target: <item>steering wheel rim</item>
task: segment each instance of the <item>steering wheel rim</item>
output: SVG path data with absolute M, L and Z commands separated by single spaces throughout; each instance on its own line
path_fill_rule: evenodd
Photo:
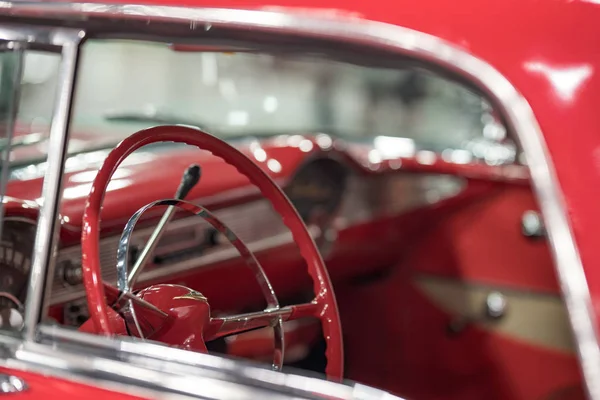
M 303 258 L 306 262 L 309 274 L 313 281 L 314 301 L 321 306 L 316 317 L 320 319 L 327 347 L 325 353 L 327 361 L 326 374 L 330 379 L 341 379 L 343 375 L 343 346 L 339 313 L 330 278 L 319 252 L 310 234 L 295 208 L 279 186 L 257 165 L 241 152 L 225 142 L 199 129 L 177 125 L 167 125 L 150 128 L 139 131 L 125 139 L 110 152 L 96 176 L 92 185 L 83 216 L 82 242 L 82 276 L 91 317 L 97 331 L 101 334 L 111 336 L 114 332 L 109 320 L 105 293 L 102 281 L 99 251 L 100 227 L 100 215 L 104 197 L 109 183 L 115 171 L 132 152 L 148 144 L 159 142 L 169 142 L 184 143 L 208 151 L 233 166 L 253 184 L 258 187 L 262 195 L 268 200 L 290 230 Z

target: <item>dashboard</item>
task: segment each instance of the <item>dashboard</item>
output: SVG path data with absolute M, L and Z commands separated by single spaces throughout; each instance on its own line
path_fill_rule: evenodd
M 317 159 L 305 164 L 298 169 L 284 189 L 307 225 L 326 262 L 334 262 L 340 253 L 344 253 L 344 241 L 339 238 L 349 231 L 363 229 L 380 220 L 384 220 L 457 194 L 465 183 L 459 178 L 447 176 L 395 174 L 383 175 L 361 175 L 340 161 L 329 159 Z M 239 260 L 237 252 L 227 241 L 221 240 L 210 225 L 197 217 L 182 217 L 171 222 L 156 248 L 153 256 L 138 279 L 141 285 L 155 283 L 181 276 L 185 284 L 186 275 L 202 272 L 223 264 Z M 237 234 L 255 254 L 270 254 L 293 245 L 292 235 L 266 199 L 260 199 L 237 205 L 214 210 L 215 214 Z M 63 306 L 64 323 L 76 326 L 87 319 L 83 287 L 81 283 L 81 250 L 78 245 L 61 249 L 58 256 L 56 274 L 52 289 L 51 306 Z M 113 284 L 116 280 L 116 252 L 119 236 L 110 236 L 100 240 L 102 277 Z M 134 262 L 136 253 L 142 248 L 154 230 L 154 225 L 136 231 L 133 235 L 130 262 Z M 395 238 L 393 230 L 381 231 L 377 241 L 383 247 Z
M 426 173 L 413 174 L 396 171 L 389 173 L 367 173 L 343 158 L 321 153 L 316 156 L 306 156 L 281 184 L 284 190 L 304 220 L 330 269 L 335 267 L 337 261 L 345 260 L 349 249 L 363 248 L 369 261 L 373 253 L 382 250 L 396 239 L 394 229 L 381 229 L 380 221 L 387 221 L 417 208 L 430 205 L 459 193 L 465 187 L 465 180 L 455 176 Z M 216 266 L 239 261 L 237 251 L 207 223 L 196 216 L 177 215 L 167 228 L 138 281 L 143 286 L 182 277 L 180 283 L 188 284 L 187 277 L 210 270 Z M 26 294 L 27 279 L 31 264 L 31 257 L 36 225 L 24 220 L 7 221 L 0 251 L 1 272 L 0 279 L 0 317 L 4 317 L 8 308 L 13 315 L 11 325 L 19 329 Z M 282 249 L 289 249 L 293 244 L 292 236 L 266 199 L 255 198 L 230 205 L 211 207 L 212 211 L 240 237 L 257 256 L 273 254 Z M 68 325 L 78 326 L 88 318 L 81 272 L 81 246 L 77 244 L 59 247 L 55 260 L 54 274 L 49 301 L 52 317 Z M 112 283 L 116 281 L 116 252 L 121 232 L 103 236 L 100 242 L 102 275 L 105 280 Z M 133 234 L 129 257 L 132 264 L 155 228 L 154 224 L 141 225 Z M 355 233 L 372 231 L 377 234 L 365 240 L 363 233 L 357 235 L 354 243 L 346 239 Z M 201 196 L 192 200 L 200 204 L 206 204 Z
M 205 221 L 195 216 L 181 216 L 170 223 L 140 277 L 140 283 L 151 282 L 238 258 L 237 250 L 225 240 Z M 318 242 L 322 232 L 326 232 L 333 223 L 335 218 L 348 218 L 347 211 L 342 215 L 341 208 L 347 193 L 349 179 L 353 170 L 337 161 L 327 158 L 319 158 L 301 166 L 283 188 Z M 266 199 L 259 199 L 212 211 L 246 243 L 250 250 L 256 253 L 264 252 L 293 243 L 291 233 Z M 51 305 L 63 304 L 83 297 L 84 293 L 81 281 L 81 246 L 70 246 L 60 250 L 57 259 L 56 275 L 52 290 Z M 101 261 L 103 277 L 110 282 L 116 282 L 116 252 L 119 236 L 115 235 L 101 239 Z M 129 259 L 132 264 L 154 230 L 153 225 L 134 231 Z M 198 199 L 197 203 L 202 204 L 202 199 Z

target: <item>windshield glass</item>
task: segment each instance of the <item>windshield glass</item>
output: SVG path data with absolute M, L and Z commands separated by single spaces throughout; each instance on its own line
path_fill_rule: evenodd
M 506 145 L 506 132 L 498 122 L 487 102 L 463 86 L 429 72 L 412 69 L 389 69 L 359 66 L 306 55 L 272 54 L 248 52 L 221 52 L 214 49 L 183 49 L 163 44 L 128 41 L 103 40 L 88 42 L 83 48 L 70 145 L 71 153 L 111 147 L 125 137 L 142 128 L 162 124 L 186 124 L 200 127 L 227 140 L 241 137 L 304 133 L 326 133 L 354 140 L 371 140 L 375 138 L 408 138 L 398 156 L 411 156 L 410 151 L 421 149 L 442 152 L 447 149 L 465 149 L 464 163 L 476 158 L 495 164 L 514 161 L 512 144 Z M 22 79 L 27 90 L 21 101 L 21 124 L 41 133 L 48 119 L 40 116 L 51 115 L 51 96 L 46 95 L 56 78 L 56 65 L 36 55 L 28 55 L 28 67 Z M 503 143 L 502 148 L 477 147 L 482 140 L 489 144 Z M 21 153 L 24 162 L 37 153 L 31 148 L 28 153 Z

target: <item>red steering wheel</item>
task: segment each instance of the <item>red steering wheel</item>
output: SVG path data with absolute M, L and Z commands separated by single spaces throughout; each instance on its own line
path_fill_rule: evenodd
M 310 316 L 320 318 L 327 347 L 325 354 L 327 359 L 326 375 L 329 379 L 340 380 L 343 375 L 343 348 L 340 319 L 332 285 L 323 261 L 309 232 L 289 199 L 267 174 L 245 155 L 225 142 L 200 130 L 182 126 L 159 126 L 140 131 L 125 139 L 109 154 L 94 180 L 86 205 L 83 220 L 82 245 L 82 260 L 83 278 L 92 324 L 85 323 L 81 330 L 107 335 L 126 334 L 148 338 L 192 350 L 207 351 L 204 342 L 231 334 L 240 333 L 261 326 L 281 326 L 281 322 Z M 155 142 L 172 142 L 185 143 L 210 152 L 236 168 L 252 182 L 271 203 L 291 232 L 308 267 L 308 271 L 313 281 L 315 297 L 310 303 L 294 305 L 230 317 L 214 318 L 210 316 L 210 308 L 205 298 L 199 293 L 184 287 L 175 285 L 154 285 L 144 289 L 135 295 L 130 292 L 125 293 L 102 281 L 99 251 L 100 225 L 100 214 L 107 187 L 115 171 L 127 156 L 141 147 Z M 128 318 L 133 315 L 135 319 L 136 330 L 128 329 Z M 194 206 L 188 203 L 183 208 L 193 211 Z M 141 326 L 139 320 L 143 321 L 146 326 Z M 193 324 L 189 319 L 191 315 L 194 319 Z M 142 331 L 151 332 L 142 336 Z

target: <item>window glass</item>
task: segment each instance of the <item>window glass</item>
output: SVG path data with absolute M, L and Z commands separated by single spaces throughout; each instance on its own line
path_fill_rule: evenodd
M 33 182 L 24 190 L 16 185 L 10 172 L 15 164 L 26 160 L 35 160 L 35 162 L 25 162 L 21 164 L 25 170 L 37 168 L 45 163 L 47 151 L 47 141 L 55 96 L 56 84 L 56 70 L 60 60 L 60 55 L 27 50 L 7 50 L 0 53 L 0 149 L 2 160 L 0 191 L 3 209 L 1 215 L 3 222 L 0 226 L 0 329 L 17 332 L 22 329 L 36 227 L 35 213 L 26 211 L 36 209 L 40 205 L 41 186 Z M 44 97 L 37 97 L 41 92 Z
M 84 45 L 70 151 L 75 152 L 111 147 L 128 135 L 144 127 L 167 123 L 179 123 L 198 126 L 225 139 L 251 136 L 304 133 L 327 133 L 354 140 L 374 140 L 382 145 L 383 157 L 412 156 L 417 149 L 437 151 L 454 162 L 469 162 L 482 160 L 490 164 L 514 162 L 515 148 L 487 102 L 463 86 L 429 72 L 415 69 L 388 69 L 360 66 L 308 56 L 246 52 L 221 52 L 213 50 L 183 51 L 164 44 L 111 40 L 107 41 L 91 41 Z M 51 85 L 41 82 L 53 73 L 50 63 L 37 62 L 45 68 L 24 74 L 32 83 L 22 99 L 23 113 L 29 123 L 43 124 L 45 120 L 35 119 L 50 112 L 52 97 L 47 95 Z

